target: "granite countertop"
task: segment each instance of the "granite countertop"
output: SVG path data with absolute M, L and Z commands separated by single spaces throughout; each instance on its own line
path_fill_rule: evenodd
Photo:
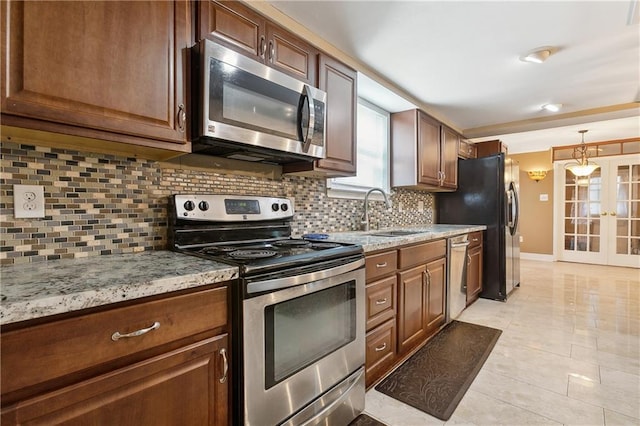
M 63 313 L 185 289 L 238 278 L 238 268 L 229 265 L 169 251 L 152 251 L 143 253 L 97 256 L 87 258 L 52 261 L 9 266 L 0 268 L 0 324 L 6 324 Z M 350 232 L 328 233 L 329 240 L 362 245 L 365 253 L 487 229 L 484 225 L 445 225 L 433 224 L 429 225 L 374 230 L 367 232 Z M 415 232 L 415 234 L 390 237 L 371 235 L 375 233 L 396 230 Z
M 414 225 L 415 226 L 388 228 L 376 230 L 333 233 L 328 233 L 328 240 L 358 244 L 362 245 L 363 249 L 365 253 L 394 248 L 403 245 L 424 242 L 431 240 L 439 239 L 486 229 L 486 225 L 458 225 L 438 224 Z M 415 232 L 415 234 L 390 237 L 388 236 L 376 236 L 372 234 L 388 231 L 395 231 L 397 230 Z
M 5 324 L 88 308 L 215 283 L 237 278 L 238 269 L 229 265 L 169 251 L 152 251 L 138 254 L 126 254 L 97 256 L 80 259 L 60 260 L 8 266 L 0 268 L 0 324 Z

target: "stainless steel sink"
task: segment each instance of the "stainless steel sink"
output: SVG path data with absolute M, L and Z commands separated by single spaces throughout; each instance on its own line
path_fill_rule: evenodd
M 395 237 L 412 235 L 421 233 L 419 231 L 399 230 L 394 230 L 396 231 L 390 230 L 392 231 L 383 231 L 371 233 L 369 235 L 373 236 L 388 237 Z

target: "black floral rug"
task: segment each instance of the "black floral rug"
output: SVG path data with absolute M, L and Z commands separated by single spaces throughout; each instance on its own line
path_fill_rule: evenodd
M 374 389 L 442 420 L 448 420 L 476 376 L 495 345 L 502 331 L 484 326 L 457 321 L 453 321 L 379 384 Z
M 361 414 L 348 425 L 350 426 L 387 426 L 383 423 L 382 423 L 375 419 L 365 414 Z

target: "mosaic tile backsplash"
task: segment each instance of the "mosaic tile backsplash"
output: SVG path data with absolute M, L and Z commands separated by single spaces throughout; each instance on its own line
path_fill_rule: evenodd
M 283 175 L 282 179 L 273 179 L 183 168 L 153 161 L 12 143 L 2 143 L 0 162 L 0 265 L 166 249 L 167 199 L 172 193 L 204 193 L 283 196 L 293 199 L 296 211 L 292 226 L 295 235 L 312 232 L 338 232 L 358 229 L 363 207 L 363 201 L 326 197 L 326 179 Z M 433 223 L 433 196 L 429 193 L 403 189 L 393 191 L 391 197 L 393 208 L 387 212 L 383 202 L 370 201 L 370 221 L 373 227 L 385 227 Z M 45 194 L 45 217 L 41 219 L 15 219 L 13 213 L 13 184 L 43 185 Z

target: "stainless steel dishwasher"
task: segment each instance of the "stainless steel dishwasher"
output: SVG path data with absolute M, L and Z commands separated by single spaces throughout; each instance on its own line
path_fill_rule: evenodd
M 469 244 L 468 234 L 454 236 L 448 239 L 447 252 L 448 267 L 447 274 L 447 298 L 446 321 L 448 323 L 457 318 L 466 306 L 466 287 L 467 265 L 467 248 Z

